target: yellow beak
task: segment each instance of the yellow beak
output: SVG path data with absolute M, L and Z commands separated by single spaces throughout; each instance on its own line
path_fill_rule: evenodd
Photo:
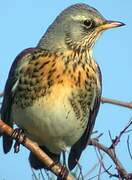
M 101 25 L 99 27 L 101 30 L 105 30 L 118 27 L 126 25 L 124 23 L 117 21 L 106 21 Z

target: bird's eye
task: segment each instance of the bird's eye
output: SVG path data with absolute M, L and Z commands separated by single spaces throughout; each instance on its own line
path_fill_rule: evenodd
M 94 23 L 92 20 L 86 20 L 85 19 L 84 24 L 87 28 L 93 28 L 95 24 Z

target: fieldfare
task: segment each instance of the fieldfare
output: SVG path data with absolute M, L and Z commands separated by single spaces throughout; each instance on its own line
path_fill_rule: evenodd
M 48 155 L 56 161 L 58 161 L 61 153 L 71 147 L 68 159 L 68 164 L 70 171 L 74 168 L 78 161 L 82 152 L 85 148 L 87 144 L 93 129 L 100 104 L 101 92 L 101 74 L 99 66 L 95 61 L 92 54 L 92 50 L 97 38 L 101 35 L 104 30 L 125 25 L 123 23 L 116 21 L 108 21 L 94 8 L 86 4 L 75 4 L 64 10 L 55 20 L 50 26 L 35 48 L 29 48 L 21 52 L 16 58 L 11 67 L 5 88 L 1 112 L 1 116 L 2 120 L 12 127 L 15 122 L 23 131 L 28 137 L 38 144 Z M 31 166 L 36 169 L 44 168 L 44 166 L 31 151 L 29 159 Z M 3 134 L 3 144 L 4 152 L 6 153 L 10 151 L 12 144 L 11 138 Z

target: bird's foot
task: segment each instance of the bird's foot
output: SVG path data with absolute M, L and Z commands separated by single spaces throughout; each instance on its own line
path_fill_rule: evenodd
M 57 180 L 66 180 L 69 173 L 69 172 L 66 166 L 64 165 L 60 167 L 61 169 L 59 175 L 58 173 L 58 177 Z M 54 162 L 49 166 L 49 169 L 52 169 L 53 166 L 57 165 L 61 166 L 60 165 L 58 161 Z
M 66 166 L 65 165 L 61 167 L 61 170 L 58 176 L 58 179 L 56 180 L 66 180 L 69 173 L 69 172 Z
M 19 128 L 18 128 L 14 129 L 14 130 L 11 136 L 12 137 L 16 140 L 16 141 L 14 145 L 14 153 L 18 153 L 20 150 L 20 142 L 23 143 L 24 143 L 25 139 L 25 136 L 23 130 Z

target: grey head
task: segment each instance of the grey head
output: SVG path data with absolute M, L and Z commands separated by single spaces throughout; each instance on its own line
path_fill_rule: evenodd
M 50 26 L 44 35 L 39 42 L 37 46 L 39 48 L 45 49 L 49 51 L 55 52 L 57 51 L 62 52 L 66 50 L 83 51 L 87 50 L 88 48 L 92 48 L 97 39 L 104 30 L 124 25 L 123 23 L 116 21 L 109 21 L 104 18 L 96 9 L 86 4 L 76 4 L 69 7 L 60 13 L 60 14 Z

